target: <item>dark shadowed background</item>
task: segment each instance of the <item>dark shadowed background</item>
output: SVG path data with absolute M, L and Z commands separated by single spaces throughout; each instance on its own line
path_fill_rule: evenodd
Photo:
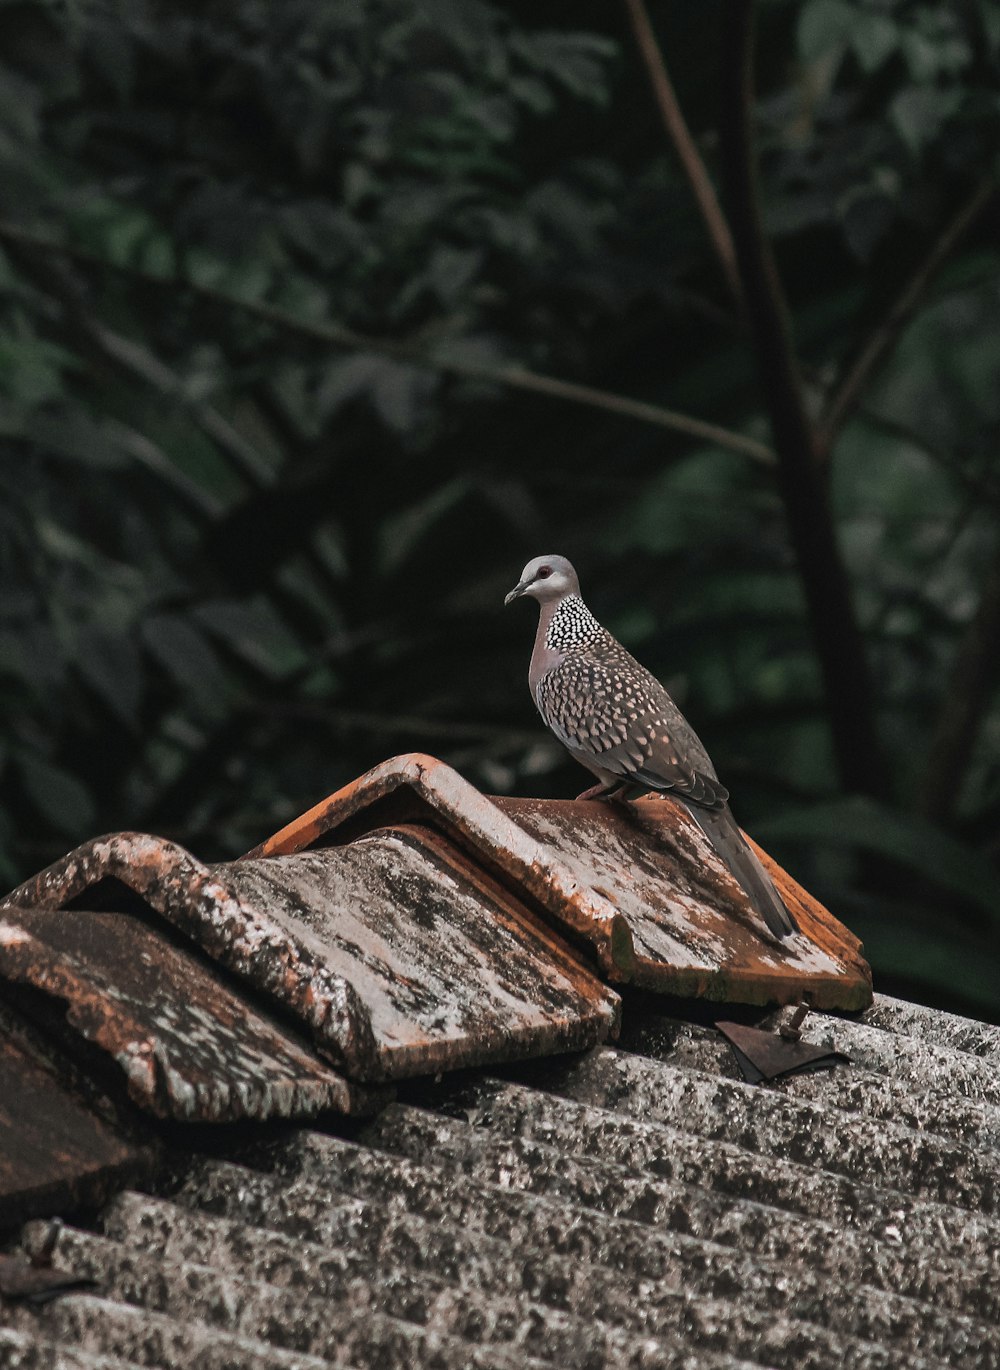
M 1000 218 L 993 190 L 1000 144 L 1000 17 L 992 1 L 814 0 L 698 4 L 451 0 L 84 0 L 20 2 L 0 5 L 0 881 L 9 886 L 97 831 L 132 827 L 175 837 L 206 859 L 236 854 L 374 763 L 407 749 L 435 752 L 485 790 L 572 796 L 588 780 L 546 737 L 525 688 L 534 613 L 501 601 L 532 554 L 561 551 L 576 561 L 590 606 L 674 692 L 709 746 L 743 824 L 865 940 L 881 988 L 1000 1018 L 1000 468 Z

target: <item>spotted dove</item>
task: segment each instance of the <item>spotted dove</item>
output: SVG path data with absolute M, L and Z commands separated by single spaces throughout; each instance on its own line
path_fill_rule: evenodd
M 665 689 L 596 619 L 581 599 L 578 578 L 571 563 L 559 554 L 537 557 L 527 564 L 517 586 L 506 596 L 505 604 L 523 595 L 538 600 L 541 611 L 529 671 L 529 687 L 543 720 L 571 755 L 599 779 L 581 798 L 621 798 L 651 791 L 668 792 L 683 804 L 743 889 L 770 931 L 780 939 L 798 928 L 759 860 L 743 838 L 728 805 L 728 791 L 719 781 L 706 749 Z

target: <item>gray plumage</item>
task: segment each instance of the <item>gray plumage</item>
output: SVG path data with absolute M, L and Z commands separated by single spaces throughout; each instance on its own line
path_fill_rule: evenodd
M 626 795 L 651 791 L 668 792 L 682 802 L 749 897 L 754 908 L 775 935 L 783 938 L 798 928 L 760 862 L 744 840 L 728 806 L 728 791 L 719 781 L 706 749 L 663 686 L 599 623 L 581 599 L 576 571 L 564 557 L 550 554 L 530 561 L 505 602 L 524 595 L 539 600 L 539 622 L 529 670 L 529 686 L 542 719 L 575 759 L 592 772 L 600 781 L 585 797 Z

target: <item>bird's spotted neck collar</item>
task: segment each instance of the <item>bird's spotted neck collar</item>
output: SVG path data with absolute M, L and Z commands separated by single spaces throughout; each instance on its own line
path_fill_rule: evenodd
M 601 626 L 578 594 L 570 594 L 565 596 L 554 606 L 546 628 L 545 645 L 548 649 L 561 651 L 588 644 L 601 633 Z

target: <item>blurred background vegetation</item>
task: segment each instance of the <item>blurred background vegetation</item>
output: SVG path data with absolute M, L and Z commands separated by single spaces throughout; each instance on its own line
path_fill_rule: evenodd
M 454 0 L 4 0 L 0 11 L 0 881 L 9 886 L 97 831 L 137 827 L 177 838 L 208 860 L 237 853 L 386 755 L 418 748 L 444 757 L 485 790 L 572 796 L 587 780 L 543 734 L 525 686 L 534 614 L 500 604 L 530 555 L 557 550 L 575 559 L 591 606 L 678 697 L 713 754 L 743 823 L 865 940 L 882 988 L 1000 1018 L 1000 468 L 1000 235 L 993 187 L 1000 145 L 1000 10 L 985 0 L 771 0 L 697 4 Z

